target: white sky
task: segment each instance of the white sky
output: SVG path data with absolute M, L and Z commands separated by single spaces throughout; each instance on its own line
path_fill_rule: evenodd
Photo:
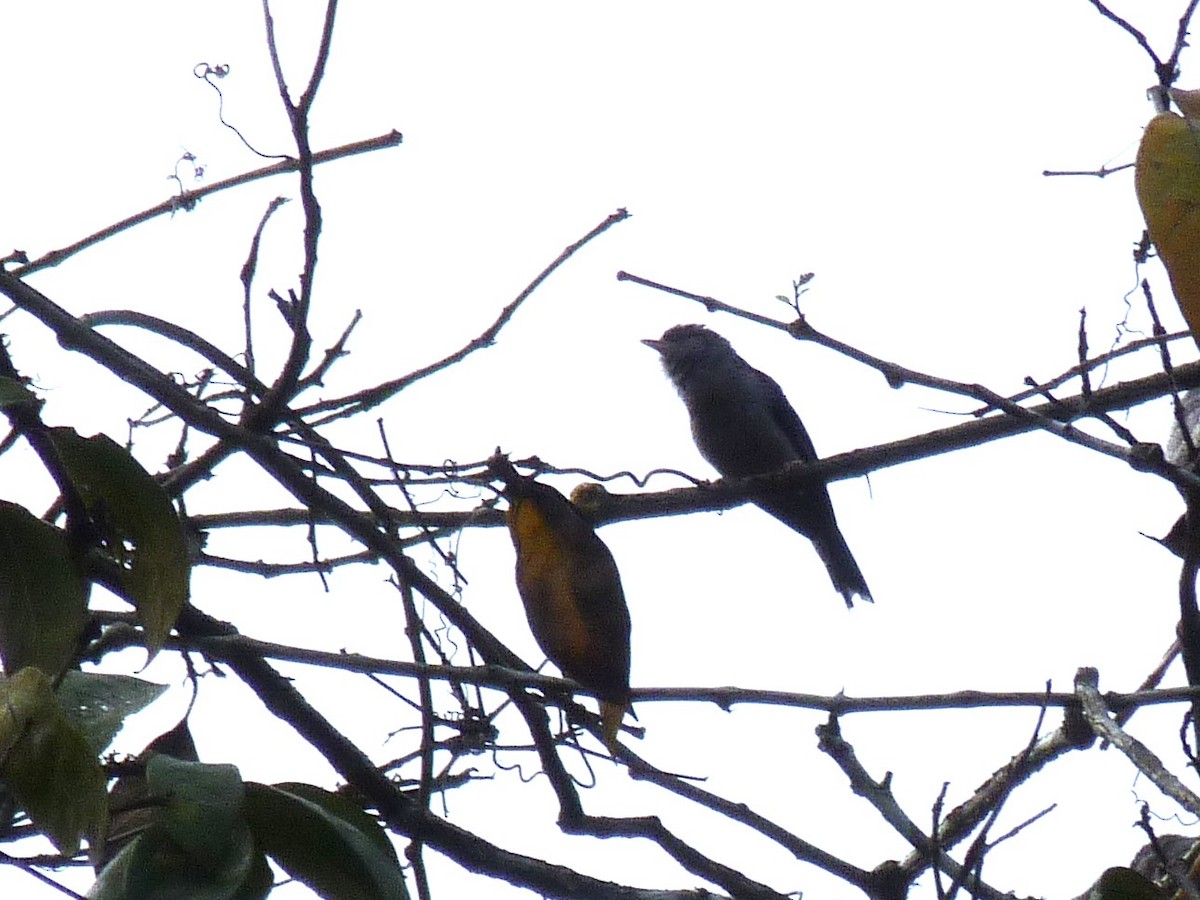
M 413 370 L 473 338 L 565 246 L 621 206 L 633 215 L 583 251 L 525 304 L 494 346 L 383 407 L 395 456 L 406 461 L 481 460 L 495 447 L 601 473 L 669 466 L 712 477 L 690 442 L 683 408 L 642 339 L 680 321 L 708 323 L 784 386 L 823 455 L 873 445 L 957 422 L 968 404 L 918 389 L 890 390 L 879 376 L 821 349 L 614 278 L 621 269 L 783 319 L 793 277 L 816 272 L 803 306 L 814 326 L 876 355 L 937 375 L 1009 392 L 1074 365 L 1078 308 L 1087 306 L 1093 350 L 1109 346 L 1136 278 L 1129 251 L 1142 232 L 1129 172 L 1106 179 L 1044 179 L 1042 169 L 1090 169 L 1130 162 L 1151 109 L 1143 93 L 1155 78 L 1146 56 L 1086 1 L 992 3 L 382 3 L 345 3 L 312 125 L 316 149 L 401 130 L 402 147 L 321 167 L 316 182 L 326 219 L 312 329 L 319 349 L 331 344 L 356 308 L 367 317 L 328 383 L 328 396 Z M 878 602 L 848 615 L 808 544 L 754 508 L 611 526 L 601 531 L 620 563 L 634 623 L 633 685 L 737 686 L 856 695 L 1069 686 L 1077 666 L 1099 666 L 1102 689 L 1129 690 L 1155 665 L 1174 634 L 1174 560 L 1137 532 L 1164 533 L 1182 507 L 1170 486 L 1046 435 L 1030 435 L 833 485 L 839 519 Z M 0 255 L 19 247 L 35 257 L 166 198 L 175 159 L 190 150 L 215 181 L 264 164 L 216 121 L 216 94 L 191 74 L 196 62 L 229 63 L 224 112 L 264 152 L 290 151 L 254 5 L 221 0 L 203 5 L 28 3 L 6 10 L 0 57 L 9 125 L 0 147 Z M 642 703 L 639 753 L 668 770 L 709 777 L 706 785 L 867 868 L 906 851 L 815 746 L 813 713 Z M 30 281 L 68 309 L 145 308 L 236 349 L 240 326 L 239 269 L 265 202 L 295 185 L 282 178 L 205 200 L 195 212 L 141 226 Z M 985 878 L 1016 893 L 1072 896 L 1137 850 L 1138 799 L 1174 812 L 1114 751 L 1061 760 L 1016 793 L 996 833 L 1055 802 L 1057 810 L 989 857 Z M 944 780 L 954 805 L 1025 744 L 1037 714 L 1027 711 L 848 716 L 842 728 L 877 778 L 892 770 L 896 794 L 922 823 Z M 312 580 L 266 584 L 199 573 L 195 602 L 256 636 L 395 657 L 407 653 L 398 603 L 380 568 L 335 576 L 329 596 Z M 449 798 L 452 819 L 505 846 L 639 886 L 693 886 L 658 850 L 638 842 L 557 837 L 549 789 L 500 772 L 494 782 Z M 777 888 L 835 900 L 858 893 L 736 829 L 711 829 L 707 818 L 601 764 L 602 788 L 583 796 L 589 812 L 663 815 L 669 826 Z M 49 421 L 120 438 L 146 402 L 17 318 L 4 321 L 17 365 L 39 381 Z M 283 727 L 265 730 L 236 686 L 206 684 L 193 722 L 204 759 L 239 763 L 247 778 L 335 780 Z M 469 609 L 529 660 L 540 659 L 519 613 L 506 535 L 473 531 L 459 543 Z M 405 745 L 379 743 L 406 720 L 386 694 L 297 675 L 318 704 L 383 759 Z M 264 292 L 294 285 L 299 204 L 277 216 L 258 283 L 264 360 L 279 329 Z M 292 2 L 275 10 L 299 86 L 321 4 Z M 1126 3 L 1121 7 L 1165 58 L 1184 2 Z M 433 862 L 435 896 L 530 897 Z M 1134 728 L 1180 769 L 1174 709 L 1140 713 Z M 184 707 L 183 690 L 130 728 L 120 748 L 134 751 Z M 0 467 L 0 495 L 38 505 L 45 489 L 9 458 Z M 1165 441 L 1170 415 L 1160 403 L 1127 417 L 1139 439 Z M 246 551 L 244 540 L 214 547 L 256 558 L 305 552 L 296 536 Z M 230 477 L 199 488 L 193 511 L 234 503 Z M 1158 265 L 1148 268 L 1168 328 L 1182 327 Z M 111 331 L 166 367 L 187 367 L 160 344 Z M 156 467 L 171 437 L 138 445 Z M 43 896 L 26 877 L 0 871 L 30 897 Z M 1151 372 L 1150 355 L 1112 377 Z M 510 819 L 514 802 L 530 811 L 519 827 Z M 1132 326 L 1148 328 L 1135 295 Z

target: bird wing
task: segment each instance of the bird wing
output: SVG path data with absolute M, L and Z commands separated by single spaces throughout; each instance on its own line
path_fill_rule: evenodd
M 630 619 L 616 563 L 607 547 L 587 526 L 587 531 L 577 533 L 580 545 L 572 555 L 577 562 L 571 573 L 572 593 L 583 627 L 591 637 L 587 650 L 579 659 L 588 672 L 579 677 L 590 679 L 590 684 L 602 697 L 627 704 L 630 661 Z
M 752 370 L 761 387 L 761 394 L 766 400 L 767 408 L 772 419 L 794 449 L 797 459 L 808 461 L 816 461 L 817 455 L 814 446 L 800 418 L 787 399 L 779 384 L 767 374 L 753 368 Z

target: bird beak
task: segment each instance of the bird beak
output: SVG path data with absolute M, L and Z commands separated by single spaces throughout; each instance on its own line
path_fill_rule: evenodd
M 650 339 L 641 339 L 642 343 L 660 353 L 662 352 L 662 343 L 660 340 Z

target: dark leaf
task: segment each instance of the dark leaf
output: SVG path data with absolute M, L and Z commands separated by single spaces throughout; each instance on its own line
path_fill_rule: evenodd
M 66 668 L 75 656 L 86 621 L 89 588 L 75 564 L 64 532 L 38 519 L 21 506 L 0 500 L 0 655 L 6 672 L 16 672 L 28 666 L 56 675 Z
M 20 379 L 0 375 L 0 408 L 5 408 L 24 403 L 37 403 L 37 398 Z
M 294 878 L 306 884 L 323 897 L 339 900 L 407 900 L 408 894 L 394 848 L 379 824 L 358 807 L 341 797 L 310 785 L 284 784 L 272 786 L 248 782 L 246 800 L 248 819 L 257 844 Z
M 50 432 L 63 463 L 105 539 L 107 553 L 121 568 L 127 598 L 136 606 L 151 659 L 163 645 L 188 597 L 190 561 L 184 529 L 168 495 L 151 475 L 124 449 L 103 434 L 85 439 L 69 428 L 54 428 Z
M 81 733 L 69 723 L 45 673 L 26 667 L 0 684 L 0 775 L 11 791 L 18 805 L 26 811 L 36 828 L 48 835 L 60 852 L 69 857 L 78 851 L 81 836 L 94 843 L 105 830 L 107 815 L 106 779 L 96 756 Z

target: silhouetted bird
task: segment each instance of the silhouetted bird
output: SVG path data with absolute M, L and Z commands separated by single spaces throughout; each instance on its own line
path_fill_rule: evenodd
M 660 354 L 663 366 L 689 411 L 693 438 L 702 456 L 723 476 L 733 478 L 777 472 L 793 461 L 815 461 L 818 457 L 803 424 L 776 382 L 741 359 L 726 339 L 700 325 L 678 325 L 667 330 L 660 339 L 642 341 Z M 855 594 L 869 602 L 873 601 L 862 574 L 839 529 L 825 483 L 808 482 L 798 487 L 754 495 L 755 504 L 811 540 L 825 565 L 836 589 L 842 594 L 848 607 L 852 607 Z

